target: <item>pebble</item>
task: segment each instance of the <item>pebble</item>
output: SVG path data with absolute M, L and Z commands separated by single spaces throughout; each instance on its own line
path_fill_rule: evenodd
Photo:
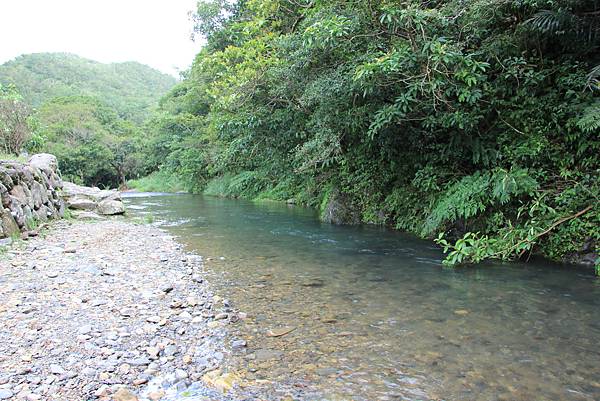
M 182 380 L 188 378 L 188 373 L 185 371 L 181 369 L 176 369 L 175 374 L 176 379 L 178 380 Z
M 157 358 L 160 352 L 160 349 L 157 347 L 150 347 L 146 350 L 150 357 L 151 358 Z
M 228 318 L 228 314 L 226 313 L 217 313 L 219 314 L 215 315 L 214 319 L 217 320 L 227 319 Z
M 154 391 L 149 393 L 148 396 L 148 398 L 152 401 L 158 401 L 165 396 L 165 392 L 161 390 L 157 390 L 159 391 Z
M 136 358 L 129 361 L 129 364 L 133 366 L 143 366 L 148 365 L 151 363 L 150 359 L 142 357 L 140 358 Z
M 225 333 L 210 331 L 211 323 L 222 326 L 226 318 L 238 315 L 230 309 L 216 314 L 217 321 L 211 321 L 211 308 L 222 304 L 229 309 L 229 303 L 208 292 L 204 278 L 197 273 L 203 258 L 185 256 L 173 239 L 155 227 L 131 224 L 120 220 L 107 219 L 90 224 L 76 220 L 71 222 L 54 222 L 48 236 L 29 238 L 26 250 L 6 253 L 7 263 L 0 263 L 0 278 L 2 289 L 7 288 L 12 304 L 0 297 L 0 363 L 12 366 L 19 379 L 14 387 L 8 387 L 13 376 L 0 373 L 0 399 L 39 400 L 72 400 L 95 399 L 106 401 L 159 400 L 172 391 L 184 391 L 191 381 L 199 381 L 206 372 L 220 367 L 227 352 L 223 344 L 242 345 L 225 340 Z M 168 374 L 173 376 L 172 388 L 152 388 L 154 380 L 162 381 Z M 64 250 L 70 246 L 76 252 L 77 258 L 65 255 Z M 163 254 L 161 263 L 152 252 Z M 222 400 L 221 396 L 200 399 Z M 172 281 L 161 286 L 166 276 Z M 140 397 L 131 388 L 139 389 Z M 5 303 L 12 309 L 2 309 Z M 175 291 L 179 299 L 172 298 Z
M 51 364 L 50 367 L 50 372 L 57 375 L 61 375 L 66 373 L 66 371 L 59 365 L 55 364 Z
M 95 397 L 99 398 L 107 396 L 109 392 L 109 388 L 107 385 L 103 385 L 95 391 L 94 394 Z
M 146 321 L 152 323 L 159 323 L 161 320 L 160 316 L 151 316 L 147 318 Z
M 260 349 L 255 352 L 255 357 L 257 361 L 266 361 L 271 359 L 275 359 L 279 358 L 282 354 L 282 352 L 280 351 L 264 349 Z
M 137 396 L 128 390 L 124 388 L 122 388 L 115 392 L 112 396 L 113 400 L 116 401 L 138 401 L 138 400 Z
M 179 352 L 177 346 L 173 345 L 169 345 L 164 349 L 163 354 L 164 355 L 168 357 L 168 356 L 172 356 Z
M 150 379 L 146 376 L 141 376 L 143 377 L 139 377 L 133 381 L 133 384 L 137 386 L 147 383 L 149 380 Z

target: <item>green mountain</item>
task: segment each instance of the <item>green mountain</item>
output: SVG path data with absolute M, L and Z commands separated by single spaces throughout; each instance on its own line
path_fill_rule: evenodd
M 37 53 L 19 56 L 15 59 L 0 65 L 0 84 L 14 84 L 27 102 L 36 107 L 49 100 L 56 97 L 79 95 L 96 97 L 116 110 L 122 118 L 141 123 L 148 115 L 150 110 L 156 105 L 159 98 L 175 85 L 176 79 L 170 75 L 164 74 L 148 66 L 135 62 L 131 62 L 104 64 L 67 53 Z

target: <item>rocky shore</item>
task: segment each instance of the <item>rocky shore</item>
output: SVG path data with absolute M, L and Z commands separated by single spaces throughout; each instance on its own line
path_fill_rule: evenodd
M 233 309 L 227 301 L 213 294 L 204 279 L 202 257 L 184 252 L 171 236 L 153 226 L 135 223 L 120 216 L 111 219 L 89 222 L 64 220 L 53 223 L 45 235 L 15 243 L 0 253 L 0 400 L 52 400 L 56 401 L 93 400 L 138 401 L 147 400 L 214 400 L 247 398 L 236 396 L 237 377 L 222 366 L 232 349 L 245 346 L 244 341 L 227 338 L 227 327 L 245 318 L 244 314 Z

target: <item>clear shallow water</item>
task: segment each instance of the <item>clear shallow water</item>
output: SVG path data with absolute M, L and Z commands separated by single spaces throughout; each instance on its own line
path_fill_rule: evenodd
M 248 313 L 250 318 L 235 326 L 235 335 L 246 340 L 249 347 L 231 358 L 230 363 L 246 383 L 271 386 L 273 400 L 287 393 L 303 394 L 305 399 L 358 400 L 600 400 L 600 283 L 591 272 L 555 266 L 542 262 L 527 264 L 490 264 L 455 270 L 441 268 L 442 252 L 430 243 L 401 233 L 374 227 L 338 227 L 320 223 L 313 211 L 292 206 L 187 195 L 145 196 L 126 199 L 134 216 L 149 213 L 185 245 L 210 259 L 206 263 L 210 282 L 239 309 Z M 295 329 L 282 337 L 267 337 L 267 331 L 284 327 Z

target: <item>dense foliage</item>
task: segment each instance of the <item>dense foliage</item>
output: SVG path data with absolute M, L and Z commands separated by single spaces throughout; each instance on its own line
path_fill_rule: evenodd
M 208 40 L 185 79 L 161 103 L 162 114 L 155 116 L 156 137 L 153 158 L 164 161 L 163 168 L 178 172 L 190 188 L 224 195 L 296 200 L 315 207 L 327 203 L 327 195 L 340 190 L 366 222 L 389 224 L 425 237 L 436 238 L 450 253 L 448 263 L 477 261 L 490 257 L 508 259 L 528 254 L 534 249 L 558 260 L 594 249 L 600 240 L 599 155 L 600 105 L 598 79 L 600 72 L 600 13 L 597 1 L 549 0 L 392 1 L 388 0 L 239 0 L 199 1 L 196 30 Z
M 59 157 L 62 175 L 67 179 L 91 185 L 112 186 L 125 186 L 127 179 L 148 174 L 153 168 L 146 163 L 143 129 L 130 121 L 121 119 L 114 110 L 95 98 L 79 96 L 54 98 L 40 107 L 37 114 L 46 143 L 44 150 Z
M 4 86 L 0 84 L 0 153 L 18 155 L 21 150 L 25 147 L 32 138 L 32 130 L 31 109 L 24 101 L 19 93 L 14 86 Z
M 0 65 L 0 83 L 15 85 L 27 103 L 33 107 L 39 107 L 46 101 L 56 97 L 85 95 L 98 98 L 117 111 L 121 118 L 141 123 L 150 115 L 158 99 L 173 87 L 176 81 L 173 77 L 136 62 L 105 64 L 64 53 L 38 53 L 19 56 L 13 60 Z
M 155 111 L 159 99 L 175 84 L 175 79 L 138 63 L 103 64 L 66 54 L 43 53 L 22 56 L 0 66 L 0 82 L 6 82 L 0 89 L 0 143 L 4 153 L 18 155 L 21 151 L 36 152 L 43 151 L 53 153 L 58 157 L 64 179 L 88 185 L 111 186 L 126 186 L 127 180 L 144 176 L 157 169 L 158 162 L 146 156 L 151 155 L 149 134 L 154 131 L 145 124 Z

